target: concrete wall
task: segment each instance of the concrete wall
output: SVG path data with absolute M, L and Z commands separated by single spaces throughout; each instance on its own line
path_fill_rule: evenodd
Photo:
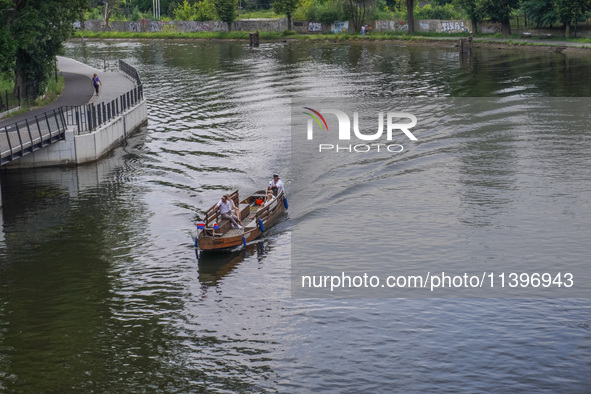
M 153 21 L 145 19 L 137 22 L 128 22 L 116 21 L 110 22 L 108 30 L 123 32 L 183 32 L 228 31 L 227 23 L 219 21 Z M 415 25 L 415 31 L 432 32 L 460 32 L 472 29 L 471 20 L 416 20 Z M 234 31 L 283 31 L 287 29 L 287 18 L 279 19 L 251 19 L 235 21 L 230 28 Z M 325 24 L 313 21 L 292 21 L 292 30 L 302 34 L 315 34 L 345 31 L 349 32 L 351 25 L 348 21 L 336 21 L 331 24 Z M 367 24 L 372 27 L 372 31 L 408 31 L 408 26 L 405 20 L 379 20 L 375 21 L 368 21 Z M 102 20 L 85 20 L 84 30 L 95 31 L 104 31 Z M 497 24 L 488 24 L 485 28 L 495 30 Z M 80 28 L 80 23 L 76 22 L 75 27 Z M 500 32 L 500 25 L 498 27 Z
M 417 20 L 415 23 L 415 31 L 421 32 L 454 33 L 465 32 L 466 30 L 471 31 L 472 27 L 471 21 L 467 20 Z M 408 31 L 408 24 L 403 20 L 376 20 L 372 27 L 372 31 L 384 32 L 389 31 Z
M 202 32 L 211 31 L 215 32 L 228 31 L 227 23 L 219 21 L 152 21 L 148 19 L 135 22 L 111 21 L 108 30 L 123 32 Z M 471 20 L 415 20 L 415 30 L 421 32 L 452 32 L 473 31 Z M 251 19 L 235 21 L 231 26 L 233 31 L 283 31 L 287 29 L 287 19 Z M 325 34 L 333 31 L 341 32 L 344 26 L 348 31 L 352 25 L 347 22 L 335 22 L 330 25 L 312 21 L 292 21 L 292 30 L 302 34 Z M 390 31 L 408 31 L 408 26 L 405 20 L 378 20 L 366 22 L 372 27 L 371 31 L 383 32 Z M 513 29 L 513 33 L 531 32 L 532 35 L 549 34 L 558 37 L 564 37 L 564 29 L 539 29 L 522 28 L 520 29 Z M 501 27 L 500 23 L 480 22 L 478 28 L 480 33 L 501 33 Z M 87 20 L 84 25 L 84 30 L 95 31 L 103 31 L 103 20 Z M 591 37 L 591 30 L 586 26 L 578 26 L 577 35 L 583 37 Z M 73 27 L 81 28 L 80 22 L 76 22 Z M 574 34 L 573 27 L 570 34 Z
M 228 23 L 219 21 L 153 21 L 145 19 L 140 21 L 134 22 L 114 21 L 109 23 L 108 31 L 129 32 L 205 32 L 209 31 L 218 32 L 228 31 Z M 287 19 L 283 18 L 279 19 L 250 19 L 234 21 L 231 27 L 233 31 L 283 31 L 287 29 Z M 103 20 L 89 20 L 84 23 L 84 30 L 97 32 L 105 30 Z M 80 22 L 75 22 L 75 28 L 81 28 Z
M 281 32 L 287 29 L 287 18 L 282 18 L 280 19 L 252 19 L 240 20 L 233 22 L 232 27 L 232 31 L 276 31 Z
M 147 121 L 147 102 L 146 98 L 137 105 L 95 131 L 90 133 L 75 135 L 75 126 L 66 131 L 66 137 L 64 141 L 60 141 L 42 149 L 34 152 L 4 166 L 8 168 L 27 168 L 79 164 L 91 162 L 98 160 L 123 141 L 126 137 L 134 132 Z

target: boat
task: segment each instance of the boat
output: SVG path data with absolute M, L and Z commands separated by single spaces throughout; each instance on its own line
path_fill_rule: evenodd
M 197 231 L 194 245 L 203 251 L 212 250 L 220 250 L 232 248 L 242 245 L 246 246 L 250 242 L 258 238 L 264 231 L 268 229 L 287 208 L 288 204 L 283 192 L 281 191 L 261 207 L 266 195 L 266 190 L 258 190 L 240 202 L 238 189 L 230 194 L 230 198 L 239 209 L 243 229 L 233 228 L 230 221 L 226 219 L 221 219 L 217 203 L 207 210 L 204 222 L 197 223 Z

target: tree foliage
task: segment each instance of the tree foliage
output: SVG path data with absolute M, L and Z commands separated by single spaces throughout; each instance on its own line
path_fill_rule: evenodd
M 466 13 L 472 22 L 473 30 L 476 33 L 478 30 L 478 23 L 482 21 L 486 18 L 486 14 L 478 0 L 459 0 L 459 4 Z
M 348 0 L 347 12 L 351 21 L 353 25 L 353 31 L 357 32 L 360 31 L 361 27 L 364 23 L 367 14 L 372 4 L 371 0 Z
M 565 28 L 565 35 L 569 37 L 571 26 L 582 20 L 591 10 L 591 0 L 524 0 L 522 3 L 522 8 L 528 15 L 530 20 L 534 22 L 538 27 L 545 26 L 550 26 L 558 22 L 564 24 Z
M 275 0 L 273 3 L 273 9 L 276 14 L 286 15 L 288 23 L 288 30 L 291 30 L 291 22 L 292 16 L 298 6 L 299 0 Z
M 237 17 L 236 13 L 238 6 L 238 0 L 215 0 L 215 6 L 217 14 L 220 20 L 227 23 L 229 29 L 231 29 L 231 25 Z
M 181 4 L 179 4 L 177 8 L 173 10 L 174 20 L 189 21 L 195 20 L 202 21 L 213 20 L 217 19 L 217 14 L 214 0 L 204 0 L 193 3 L 195 4 L 191 4 L 186 0 Z
M 175 20 L 188 21 L 195 20 L 197 12 L 196 8 L 196 4 L 191 4 L 186 0 L 181 4 L 179 4 L 177 8 L 174 9 L 173 13 Z
M 44 89 L 54 66 L 55 57 L 62 48 L 62 43 L 70 37 L 73 31 L 72 23 L 77 20 L 87 4 L 86 0 L 0 0 L 0 27 L 0 47 L 1 71 L 14 71 L 15 79 L 15 89 L 23 88 L 27 81 L 39 81 L 40 90 Z
M 510 19 L 511 12 L 519 7 L 519 0 L 480 0 L 480 6 L 482 10 L 489 18 L 493 22 L 501 23 L 501 30 L 504 35 L 511 34 Z
M 570 34 L 571 26 L 576 25 L 578 21 L 582 19 L 583 15 L 584 15 L 591 10 L 591 0 L 556 0 L 555 5 L 560 21 L 565 24 L 565 36 L 569 38 Z

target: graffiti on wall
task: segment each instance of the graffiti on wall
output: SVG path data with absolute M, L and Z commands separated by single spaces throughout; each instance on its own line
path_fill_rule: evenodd
M 125 22 L 125 30 L 131 32 L 140 32 L 141 30 L 141 22 Z
M 309 22 L 308 25 L 308 32 L 321 32 L 322 30 L 322 24 L 319 22 Z
M 447 22 L 442 21 L 441 24 L 441 32 L 461 32 L 465 30 L 463 21 L 445 21 Z
M 162 24 L 162 31 L 167 32 L 177 32 L 179 29 L 178 25 L 176 23 L 172 22 L 161 22 Z
M 287 29 L 287 19 L 282 19 L 280 20 L 262 20 L 258 21 L 254 20 L 238 20 L 233 23 L 232 30 L 239 31 L 253 31 L 257 30 L 266 31 L 282 31 Z
M 376 23 L 376 30 L 381 31 L 391 31 L 396 30 L 395 23 L 394 21 L 382 20 L 377 20 Z
M 331 31 L 334 33 L 348 32 L 348 21 L 334 21 L 331 26 Z

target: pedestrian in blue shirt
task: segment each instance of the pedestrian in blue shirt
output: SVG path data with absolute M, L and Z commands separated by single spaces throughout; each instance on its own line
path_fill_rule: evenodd
M 95 73 L 92 79 L 92 82 L 96 92 L 96 95 L 99 95 L 99 85 L 103 86 L 102 85 L 102 83 L 99 78 L 97 74 Z

